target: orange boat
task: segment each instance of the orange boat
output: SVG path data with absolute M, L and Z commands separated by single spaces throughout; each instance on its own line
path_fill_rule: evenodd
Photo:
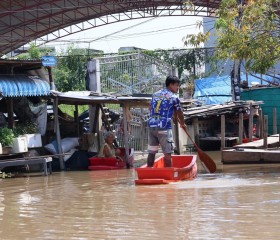
M 197 175 L 197 166 L 196 161 L 197 159 L 197 155 L 172 155 L 172 163 L 173 167 L 164 167 L 164 157 L 162 156 L 155 160 L 154 166 L 152 168 L 148 168 L 146 164 L 139 168 L 135 168 L 135 169 L 139 178 L 135 180 L 135 184 L 165 184 L 178 181 L 185 180 L 193 180 Z
M 89 159 L 89 165 L 88 169 L 91 170 L 113 170 L 126 168 L 127 166 L 125 161 L 122 161 L 116 158 L 110 158 L 96 157 L 92 157 L 90 158 Z M 129 152 L 129 159 L 130 167 L 133 167 L 134 157 L 134 149 L 130 149 Z M 121 152 L 122 159 L 125 159 L 125 148 L 118 148 L 122 151 Z

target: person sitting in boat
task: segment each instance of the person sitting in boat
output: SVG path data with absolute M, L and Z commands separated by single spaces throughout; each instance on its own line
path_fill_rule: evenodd
M 104 134 L 104 141 L 105 141 L 101 147 L 99 153 L 98 152 L 98 157 L 112 158 L 116 158 L 122 161 L 123 160 L 121 157 L 121 153 L 120 149 L 114 147 L 115 134 L 113 132 L 109 131 Z

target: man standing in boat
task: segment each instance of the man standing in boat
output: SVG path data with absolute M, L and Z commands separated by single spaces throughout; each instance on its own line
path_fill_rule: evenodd
M 179 88 L 180 84 L 180 80 L 175 76 L 168 76 L 165 83 L 167 87 L 153 94 L 152 99 L 150 105 L 150 117 L 148 123 L 149 130 L 148 141 L 148 148 L 147 167 L 153 167 L 155 156 L 158 151 L 160 145 L 164 154 L 165 167 L 172 167 L 172 162 L 171 155 L 174 150 L 174 143 L 172 131 L 172 117 L 174 122 L 178 120 L 179 123 L 182 128 L 186 129 L 182 109 L 179 98 L 177 95 Z

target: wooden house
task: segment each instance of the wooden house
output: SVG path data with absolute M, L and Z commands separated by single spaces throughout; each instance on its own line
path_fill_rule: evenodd
M 189 130 L 195 141 L 203 150 L 219 150 L 223 147 L 228 147 L 232 146 L 240 141 L 245 137 L 250 137 L 252 127 L 249 123 L 249 119 L 253 119 L 258 117 L 258 112 L 261 102 L 249 101 L 239 101 L 237 102 L 230 102 L 222 104 L 198 106 L 199 107 L 185 107 L 184 113 L 184 117 L 189 129 Z M 240 128 L 242 126 L 242 131 L 240 134 Z M 188 143 L 192 144 L 189 140 Z M 241 114 L 242 116 L 240 121 Z

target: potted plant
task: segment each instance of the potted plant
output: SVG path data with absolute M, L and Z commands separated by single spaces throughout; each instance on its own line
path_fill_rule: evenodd
M 13 131 L 14 131 L 15 137 L 24 136 L 26 134 L 33 134 L 37 133 L 37 125 L 35 123 L 29 122 L 25 122 L 27 123 L 20 123 L 16 125 Z
M 14 129 L 15 135 L 18 137 L 24 137 L 26 138 L 27 146 L 28 148 L 41 147 L 42 145 L 41 134 L 38 133 L 38 127 L 36 123 L 28 122 L 24 123 L 17 124 L 17 125 Z
M 5 126 L 0 128 L 0 141 L 2 149 L 2 154 L 9 154 L 11 152 L 12 146 L 14 139 L 14 135 L 13 130 Z

